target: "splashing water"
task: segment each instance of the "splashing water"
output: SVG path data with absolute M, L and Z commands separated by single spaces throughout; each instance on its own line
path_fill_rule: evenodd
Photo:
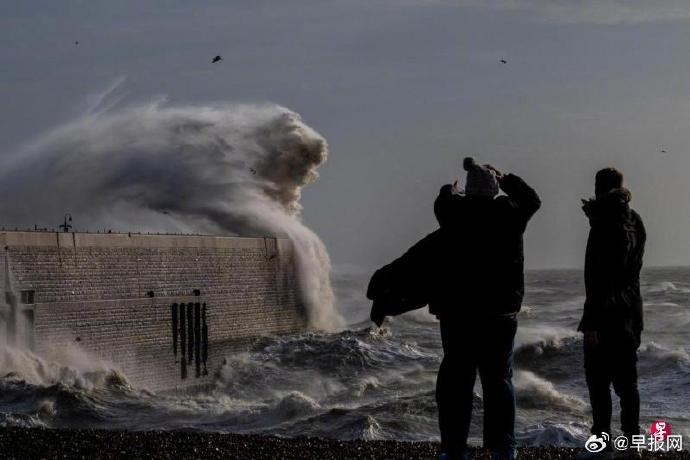
M 67 346 L 58 348 L 52 351 L 45 357 L 40 357 L 25 349 L 8 346 L 3 346 L 0 350 L 0 377 L 5 381 L 9 380 L 27 383 L 31 385 L 42 386 L 47 386 L 59 384 L 84 390 L 92 390 L 99 387 L 117 387 L 128 388 L 129 384 L 123 374 L 114 366 L 74 346 Z
M 49 222 L 60 222 L 66 209 L 75 216 L 75 226 L 87 221 L 91 227 L 131 230 L 233 234 L 240 236 L 287 236 L 295 246 L 301 292 L 307 311 L 310 328 L 334 331 L 343 324 L 334 307 L 335 301 L 330 282 L 330 260 L 325 247 L 317 235 L 301 222 L 301 188 L 317 179 L 317 168 L 326 161 L 328 152 L 326 140 L 302 121 L 299 115 L 285 108 L 273 105 L 239 105 L 173 106 L 160 101 L 114 109 L 106 94 L 96 99 L 104 109 L 93 109 L 83 116 L 47 133 L 4 160 L 0 177 L 0 191 L 14 199 L 0 202 L 2 220 L 16 225 L 33 226 L 37 215 Z

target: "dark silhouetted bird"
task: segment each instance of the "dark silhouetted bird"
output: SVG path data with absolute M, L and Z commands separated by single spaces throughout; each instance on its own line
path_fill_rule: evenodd
M 507 60 L 503 59 L 502 59 L 499 61 L 503 64 L 507 64 Z
M 252 174 L 252 175 L 256 175 L 257 171 L 253 168 L 249 168 L 249 169 Z
M 222 60 L 222 57 L 218 55 L 219 56 L 215 56 L 212 60 L 212 63 L 216 63 Z
M 664 149 L 662 149 L 661 152 L 663 154 L 667 153 L 668 152 Z
M 75 41 L 75 45 L 79 45 L 79 41 Z

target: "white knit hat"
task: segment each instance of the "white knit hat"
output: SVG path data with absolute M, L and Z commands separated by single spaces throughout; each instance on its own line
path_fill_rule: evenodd
M 499 193 L 499 187 L 498 182 L 493 171 L 486 167 L 478 164 L 472 157 L 466 157 L 463 161 L 463 167 L 467 172 L 465 191 L 466 195 L 483 196 L 493 198 Z

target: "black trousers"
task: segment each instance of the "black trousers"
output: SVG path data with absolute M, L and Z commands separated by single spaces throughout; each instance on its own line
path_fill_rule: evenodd
M 640 400 L 638 386 L 637 361 L 637 347 L 630 345 L 619 345 L 603 342 L 595 346 L 585 346 L 584 350 L 585 372 L 593 416 L 592 433 L 597 434 L 604 432 L 611 434 L 612 401 L 610 389 L 611 385 L 620 399 L 621 413 L 621 429 L 626 436 L 640 434 L 639 420 Z
M 516 445 L 514 431 L 516 406 L 512 378 L 513 348 L 517 324 L 516 316 L 501 316 L 477 318 L 454 318 L 441 316 L 441 331 L 444 353 L 437 380 L 436 392 L 441 436 L 441 451 L 458 456 L 466 450 L 473 407 L 473 388 L 478 370 L 480 376 L 483 392 L 484 424 L 483 436 L 485 448 L 501 453 L 511 452 Z

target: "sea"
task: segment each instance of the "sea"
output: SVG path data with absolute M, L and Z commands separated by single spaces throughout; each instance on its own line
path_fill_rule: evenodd
M 140 430 L 175 430 L 264 434 L 290 437 L 303 436 L 373 440 L 387 439 L 417 441 L 439 439 L 435 398 L 435 381 L 442 354 L 438 321 L 424 309 L 390 319 L 379 329 L 368 321 L 370 305 L 364 294 L 371 272 L 351 266 L 336 269 L 332 276 L 340 311 L 348 324 L 342 331 L 331 333 L 312 332 L 289 336 L 260 338 L 246 351 L 229 356 L 211 387 L 183 394 L 158 394 L 131 385 L 123 373 L 74 349 L 56 361 L 47 361 L 29 352 L 5 347 L 0 350 L 0 426 L 40 427 L 73 429 L 92 428 Z M 516 434 L 521 445 L 583 446 L 589 434 L 591 415 L 584 377 L 581 334 L 576 332 L 585 297 L 581 270 L 530 271 L 526 275 L 526 294 L 516 339 L 514 382 L 517 398 Z M 654 421 L 663 420 L 690 443 L 690 268 L 652 268 L 643 271 L 642 288 L 645 304 L 645 328 L 638 362 L 642 427 L 646 431 Z M 477 382 L 470 443 L 481 444 L 482 393 Z M 617 431 L 619 406 L 614 402 L 614 426 Z

